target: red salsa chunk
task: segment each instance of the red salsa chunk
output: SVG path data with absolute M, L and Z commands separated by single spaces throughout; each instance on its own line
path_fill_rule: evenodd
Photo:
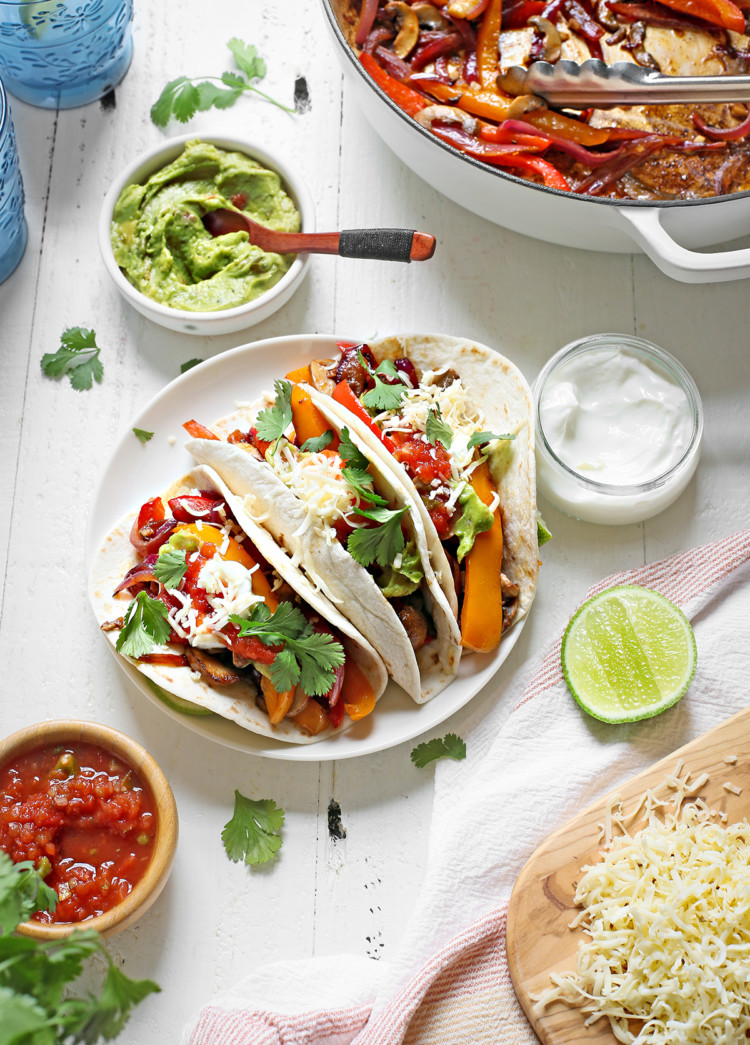
M 149 789 L 120 757 L 89 742 L 55 743 L 31 751 L 0 767 L 0 847 L 16 862 L 31 860 L 60 898 L 54 913 L 38 912 L 33 919 L 45 923 L 78 922 L 110 910 L 124 899 L 142 877 L 152 857 L 157 819 L 156 805 Z

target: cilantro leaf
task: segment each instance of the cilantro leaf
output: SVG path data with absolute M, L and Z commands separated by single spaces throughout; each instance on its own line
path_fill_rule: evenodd
M 449 425 L 442 417 L 440 405 L 436 403 L 434 408 L 429 410 L 426 421 L 426 434 L 429 441 L 434 447 L 439 441 L 447 451 L 450 449 L 453 438 L 453 432 Z
M 249 45 L 240 39 L 235 37 L 228 41 L 227 45 L 234 57 L 235 62 L 239 69 L 247 75 L 249 80 L 264 78 L 267 70 L 265 61 L 259 56 L 255 45 Z
M 166 588 L 177 589 L 187 569 L 186 553 L 185 549 L 170 549 L 160 553 L 154 565 L 154 575 L 159 582 L 163 584 Z
M 335 680 L 335 669 L 344 664 L 345 656 L 342 644 L 329 632 L 316 632 L 299 608 L 290 603 L 281 603 L 272 614 L 264 604 L 255 604 L 249 618 L 231 614 L 229 620 L 238 625 L 240 636 L 254 635 L 264 646 L 275 647 L 282 646 L 269 668 L 271 681 L 278 692 L 286 692 L 298 683 L 308 696 L 322 696 L 329 692 Z
M 470 438 L 467 444 L 468 449 L 478 446 L 483 446 L 494 440 L 507 440 L 511 441 L 516 438 L 515 434 L 504 434 L 498 435 L 489 431 L 480 431 L 474 433 Z
M 168 620 L 168 611 L 166 605 L 159 600 L 150 597 L 142 590 L 130 605 L 125 615 L 124 624 L 116 642 L 116 650 L 135 659 L 151 652 L 155 646 L 168 642 L 171 632 L 171 626 Z
M 302 452 L 317 453 L 328 447 L 333 440 L 334 435 L 333 430 L 329 429 L 318 437 L 311 437 L 304 441 L 300 448 Z
M 54 353 L 44 353 L 41 362 L 41 367 L 45 376 L 55 379 L 68 375 L 74 389 L 79 390 L 91 389 L 94 380 L 101 382 L 103 375 L 103 366 L 99 358 L 101 349 L 96 345 L 95 332 L 90 329 L 79 327 L 65 329 L 61 336 L 61 347 Z
M 149 431 L 134 427 L 132 430 L 136 437 L 143 443 L 145 443 L 151 440 L 155 433 L 153 431 Z
M 101 948 L 108 962 L 107 974 L 98 999 L 90 995 L 85 999 L 78 1000 L 72 1028 L 77 1040 L 88 1045 L 94 1045 L 102 1038 L 110 1040 L 118 1036 L 130 1016 L 131 1009 L 151 993 L 160 992 L 160 988 L 151 980 L 131 980 L 116 966 L 105 950 Z
M 172 117 L 184 123 L 189 121 L 197 111 L 205 111 L 211 108 L 226 109 L 233 105 L 243 93 L 252 92 L 288 112 L 295 113 L 294 109 L 284 105 L 261 91 L 251 81 L 263 79 L 266 74 L 266 62 L 258 55 L 256 47 L 234 37 L 227 45 L 232 53 L 237 67 L 245 73 L 247 78 L 235 72 L 224 72 L 221 77 L 212 76 L 202 80 L 192 77 L 181 76 L 167 83 L 156 102 L 152 106 L 150 112 L 152 122 L 159 127 L 166 127 Z
M 286 380 L 277 380 L 274 384 L 276 396 L 274 405 L 258 412 L 255 425 L 260 440 L 271 443 L 276 443 L 281 437 L 292 422 L 292 409 L 291 405 L 292 383 Z
M 364 500 L 373 505 L 386 506 L 387 502 L 384 498 L 376 494 L 372 488 L 373 478 L 368 471 L 364 471 L 358 468 L 352 468 L 347 466 L 342 469 L 342 476 L 347 484 L 360 500 Z
M 381 506 L 370 509 L 358 508 L 358 514 L 382 524 L 374 528 L 359 528 L 350 534 L 347 544 L 348 551 L 354 559 L 364 566 L 369 566 L 375 561 L 384 568 L 392 564 L 397 554 L 403 550 L 405 541 L 401 525 L 401 521 L 406 509 L 392 510 Z
M 54 910 L 58 900 L 57 893 L 46 885 L 30 860 L 14 863 L 5 852 L 0 851 L 0 940 L 12 933 L 20 922 L 25 921 L 38 910 Z
M 183 374 L 195 366 L 205 361 L 201 358 L 194 358 L 181 364 L 180 369 L 180 373 Z
M 366 392 L 361 399 L 362 404 L 369 410 L 375 412 L 390 411 L 398 409 L 406 392 L 406 387 L 402 384 L 387 384 L 375 375 L 375 387 Z
M 53 1027 L 50 1026 L 48 1013 L 27 994 L 20 994 L 8 987 L 0 986 L 0 1025 L 2 1029 L 4 1042 L 29 1042 L 35 1045 L 54 1045 L 57 1040 Z
M 239 791 L 235 790 L 235 801 L 233 815 L 225 825 L 221 837 L 229 859 L 235 862 L 242 860 L 249 865 L 259 865 L 272 860 L 282 845 L 282 839 L 279 833 L 284 823 L 285 815 L 272 799 L 253 800 L 242 795 Z
M 370 463 L 367 457 L 356 447 L 351 438 L 348 428 L 344 427 L 341 431 L 340 436 L 340 444 L 338 450 L 339 456 L 348 464 L 357 469 L 366 471 Z
M 435 738 L 430 741 L 418 744 L 411 752 L 411 760 L 417 768 L 422 768 L 433 761 L 445 757 L 449 757 L 457 761 L 463 760 L 466 756 L 466 745 L 462 738 L 449 732 L 444 738 Z

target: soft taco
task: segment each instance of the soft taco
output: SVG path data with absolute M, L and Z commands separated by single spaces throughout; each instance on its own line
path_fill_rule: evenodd
M 167 492 L 146 502 L 109 532 L 92 565 L 90 580 L 92 600 L 100 626 L 119 653 L 155 684 L 182 702 L 220 715 L 255 733 L 298 744 L 325 739 L 371 713 L 388 680 L 382 659 L 356 629 L 312 584 L 266 531 L 243 513 L 241 506 L 216 473 L 202 466 L 172 485 Z
M 462 647 L 484 653 L 496 648 L 504 631 L 528 612 L 537 588 L 538 556 L 533 417 L 530 389 L 517 367 L 501 355 L 470 340 L 436 335 L 387 337 L 367 344 L 340 343 L 336 359 L 315 362 L 294 374 L 326 417 L 333 413 L 366 443 L 370 457 L 397 477 L 417 505 L 438 581 L 460 622 Z
M 184 426 L 195 437 L 186 446 L 195 459 L 214 468 L 241 501 L 243 512 L 268 529 L 315 585 L 340 609 L 380 654 L 392 678 L 419 704 L 434 697 L 455 677 L 461 651 L 455 615 L 435 577 L 419 510 L 397 475 L 377 463 L 360 434 L 347 429 L 325 403 L 317 410 L 307 393 L 287 380 L 278 380 L 275 399 L 269 396 L 215 423 L 211 429 L 194 420 Z

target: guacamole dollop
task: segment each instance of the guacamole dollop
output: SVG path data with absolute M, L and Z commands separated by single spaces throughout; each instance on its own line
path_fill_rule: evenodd
M 236 232 L 213 238 L 202 223 L 202 215 L 220 207 L 243 211 L 254 220 L 278 231 L 298 231 L 300 219 L 294 204 L 281 185 L 279 176 L 242 153 L 225 151 L 199 140 L 192 140 L 176 160 L 153 174 L 144 184 L 128 184 L 115 204 L 111 226 L 111 241 L 115 259 L 130 283 L 150 299 L 180 310 L 202 312 L 229 309 L 254 300 L 277 283 L 290 266 L 295 256 L 267 253 L 250 243 L 247 232 Z

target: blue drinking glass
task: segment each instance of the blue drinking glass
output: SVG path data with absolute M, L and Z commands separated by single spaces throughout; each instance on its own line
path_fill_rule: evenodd
M 8 91 L 25 102 L 45 108 L 70 108 L 86 104 L 101 97 L 118 84 L 128 70 L 132 56 L 132 0 L 0 0 L 0 74 Z
M 24 196 L 13 125 L 5 91 L 0 80 L 0 283 L 7 279 L 17 266 L 24 252 L 27 240 L 27 229 L 24 213 Z

